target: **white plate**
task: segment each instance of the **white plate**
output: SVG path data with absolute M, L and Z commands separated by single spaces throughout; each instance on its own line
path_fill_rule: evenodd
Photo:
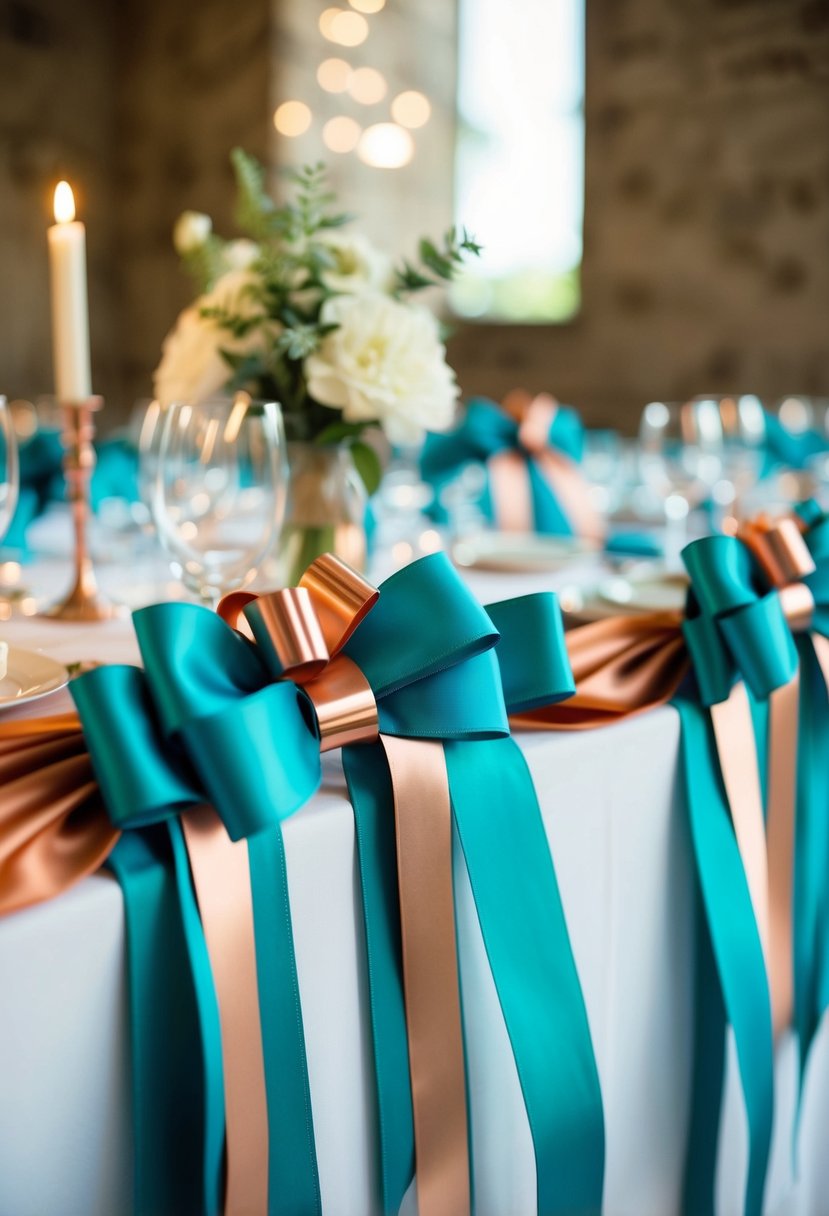
M 598 551 L 598 544 L 581 538 L 485 531 L 456 541 L 452 548 L 452 557 L 457 565 L 468 568 L 509 573 L 554 571 Z
M 600 598 L 617 608 L 636 611 L 664 611 L 683 610 L 689 581 L 684 574 L 661 572 L 638 578 L 626 578 L 619 576 L 607 580 L 599 589 Z
M 61 664 L 43 654 L 9 646 L 6 676 L 0 682 L 0 711 L 36 700 L 65 687 L 69 680 L 68 672 Z

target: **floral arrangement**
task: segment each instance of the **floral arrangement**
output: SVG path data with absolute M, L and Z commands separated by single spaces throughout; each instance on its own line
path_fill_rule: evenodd
M 458 390 L 434 314 L 411 298 L 426 288 L 450 280 L 466 254 L 478 255 L 480 248 L 466 231 L 448 230 L 440 244 L 420 239 L 417 260 L 396 266 L 362 234 L 345 231 L 352 218 L 338 211 L 322 164 L 293 173 L 293 195 L 284 205 L 277 205 L 265 189 L 263 167 L 239 148 L 231 155 L 237 186 L 236 220 L 244 238 L 227 241 L 214 232 L 209 215 L 185 211 L 174 228 L 174 245 L 201 292 L 165 339 L 153 386 L 158 400 L 198 402 L 219 391 L 240 389 L 281 402 L 289 440 L 350 445 L 356 466 L 370 493 L 380 478 L 375 450 L 360 439 L 366 428 L 381 427 L 392 444 L 418 442 L 425 430 L 442 431 L 453 422 Z

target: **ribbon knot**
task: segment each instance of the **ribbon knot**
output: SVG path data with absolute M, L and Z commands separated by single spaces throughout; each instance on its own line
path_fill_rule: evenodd
M 326 554 L 315 560 L 304 573 L 298 586 L 259 596 L 249 593 L 232 593 L 220 602 L 218 611 L 223 620 L 256 642 L 266 667 L 276 680 L 290 680 L 302 689 L 313 710 L 322 752 L 354 743 L 375 741 L 379 735 L 379 718 L 376 700 L 368 681 L 356 663 L 341 653 L 343 647 L 378 600 L 379 591 L 333 554 Z
M 771 586 L 777 590 L 783 614 L 792 631 L 796 633 L 806 632 L 812 627 L 815 610 L 815 599 L 811 589 L 804 580 L 816 571 L 815 562 L 797 522 L 791 517 L 774 521 L 762 514 L 755 521 L 744 523 L 738 531 L 738 536 L 748 547 L 761 567 Z

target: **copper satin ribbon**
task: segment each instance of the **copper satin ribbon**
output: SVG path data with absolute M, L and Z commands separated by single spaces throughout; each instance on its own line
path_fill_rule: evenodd
M 181 818 L 218 1001 L 223 1059 L 226 1121 L 227 1169 L 224 1216 L 265 1216 L 268 1211 L 268 1126 L 264 1061 L 260 1024 L 252 897 L 247 842 L 232 842 L 214 809 L 207 806 L 190 810 Z
M 256 978 L 251 894 L 246 844 L 233 845 L 217 815 L 207 807 L 186 812 L 182 821 L 219 1004 L 226 1102 L 227 1166 L 226 1216 L 260 1216 L 267 1212 L 267 1118 Z M 0 724 L 0 915 L 53 898 L 101 867 L 120 835 L 110 824 L 98 789 L 77 714 Z
M 531 395 L 523 390 L 513 390 L 503 401 L 503 408 L 519 422 L 518 440 L 523 450 L 531 456 L 558 499 L 576 535 L 597 540 L 604 536 L 604 527 L 600 515 L 592 506 L 588 485 L 573 461 L 550 446 L 549 433 L 559 405 L 550 394 Z M 502 531 L 534 532 L 531 488 L 525 455 L 515 451 L 504 451 L 488 459 L 490 490 L 496 524 Z
M 377 599 L 377 590 L 339 560 L 327 554 L 313 562 L 295 587 L 257 598 L 250 593 L 234 593 L 220 602 L 219 613 L 227 623 L 251 636 L 241 610 L 256 599 L 260 623 L 256 641 L 269 651 L 283 677 L 301 685 L 314 704 L 323 751 L 355 743 L 381 741 L 387 755 L 392 783 L 396 829 L 405 1000 L 413 1110 L 419 1216 L 469 1216 L 471 1205 L 464 1062 L 452 879 L 452 823 L 450 793 L 443 749 L 440 743 L 379 735 L 378 713 L 372 690 L 359 667 L 339 651 Z
M 49 899 L 98 869 L 110 853 L 119 835 L 106 816 L 77 715 L 69 713 L 48 718 L 1 723 L 0 731 L 0 916 Z
M 769 736 L 766 846 L 768 861 L 768 961 L 774 1030 L 776 1035 L 790 1025 L 794 1010 L 793 899 L 797 781 L 797 756 L 799 697 L 799 670 L 788 683 L 772 693 L 769 702 Z M 770 582 L 778 591 L 784 614 L 793 632 L 805 632 L 811 627 L 814 605 L 811 592 L 801 579 L 815 570 L 814 563 L 797 523 L 791 517 L 775 521 L 761 514 L 756 520 L 741 525 L 737 534 L 752 551 Z M 821 639 L 815 638 L 817 653 Z
M 423 1216 L 464 1216 L 471 1211 L 467 1119 L 458 970 L 454 928 L 454 904 L 452 874 L 452 814 L 444 752 L 440 743 L 382 736 L 382 742 L 388 758 L 394 793 L 405 995 L 417 1167 L 418 1212 Z

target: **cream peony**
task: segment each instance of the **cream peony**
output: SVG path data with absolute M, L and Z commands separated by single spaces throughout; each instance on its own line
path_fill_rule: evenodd
M 245 270 L 260 256 L 260 248 L 258 244 L 251 240 L 241 238 L 227 242 L 222 251 L 222 261 L 228 270 Z
M 317 237 L 318 241 L 329 249 L 336 263 L 333 268 L 323 271 L 320 277 L 330 291 L 352 293 L 356 294 L 366 290 L 389 291 L 393 280 L 393 267 L 391 259 L 361 234 L 348 234 L 337 229 L 323 230 Z
M 154 394 L 163 403 L 178 402 L 197 403 L 220 391 L 230 378 L 231 371 L 220 351 L 226 350 L 240 355 L 264 349 L 276 330 L 273 323 L 258 325 L 242 339 L 237 339 L 226 329 L 200 314 L 204 308 L 221 308 L 245 318 L 263 315 L 260 303 L 246 288 L 259 282 L 256 276 L 245 270 L 235 270 L 224 274 L 210 291 L 181 313 L 175 326 L 162 343 L 162 359 L 154 374 Z
M 322 340 L 319 350 L 304 361 L 309 396 L 327 406 L 342 410 L 344 419 L 350 422 L 379 422 L 392 443 L 418 443 L 425 430 L 438 431 L 447 429 L 452 423 L 458 391 L 454 374 L 445 361 L 445 349 L 440 340 L 437 321 L 431 312 L 420 306 L 402 303 L 378 293 L 368 293 L 357 296 L 342 296 L 326 301 L 321 321 L 339 326 Z
M 201 247 L 212 233 L 212 220 L 207 214 L 191 211 L 185 211 L 179 217 L 174 227 L 173 234 L 173 243 L 176 250 L 180 255 L 185 255 Z

